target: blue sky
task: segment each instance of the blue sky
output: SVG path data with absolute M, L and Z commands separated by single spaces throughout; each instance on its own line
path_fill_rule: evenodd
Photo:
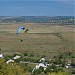
M 36 1 L 32 0 L 34 1 L 30 0 L 0 0 L 0 16 L 73 16 L 74 14 L 74 0 L 34 0 Z

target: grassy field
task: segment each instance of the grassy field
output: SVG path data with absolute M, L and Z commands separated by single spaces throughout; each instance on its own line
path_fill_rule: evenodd
M 74 40 L 75 32 L 75 27 L 73 26 L 68 26 L 62 25 L 64 26 L 56 25 L 43 24 L 31 23 L 21 23 L 17 24 L 13 23 L 15 24 L 0 24 L 0 53 L 2 53 L 6 55 L 10 55 L 18 53 L 19 54 L 26 53 L 24 52 L 30 53 L 34 53 L 36 57 L 37 56 L 46 56 L 48 58 L 53 57 L 51 56 L 58 55 L 59 53 L 63 53 L 69 51 L 70 51 L 75 54 L 75 43 L 74 45 L 75 39 Z M 27 28 L 28 29 L 30 30 L 26 33 L 24 31 L 17 35 L 16 33 L 16 29 L 20 26 L 23 26 Z M 19 41 L 22 39 L 23 39 L 23 42 Z

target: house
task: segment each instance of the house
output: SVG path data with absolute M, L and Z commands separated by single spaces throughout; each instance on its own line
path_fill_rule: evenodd
M 51 64 L 47 64 L 45 61 L 45 58 L 42 58 L 42 60 L 41 58 L 39 62 L 41 62 L 37 64 L 34 68 L 32 72 L 35 72 L 33 71 L 40 69 L 38 68 L 43 67 L 45 72 L 46 69 L 48 65 L 49 66 Z
M 65 68 L 72 68 L 71 64 L 67 64 L 66 63 Z
M 13 63 L 14 61 L 15 60 L 10 59 L 5 63 L 10 64 L 8 63 Z
M 46 69 L 48 65 L 49 67 L 49 64 L 39 63 L 34 67 L 34 68 L 32 72 L 35 72 L 33 71 L 40 69 L 38 68 L 43 67 L 45 72 Z
M 45 58 L 41 58 L 39 62 L 45 62 Z
M 43 69 L 46 70 L 47 66 L 47 65 L 43 63 L 38 63 L 34 68 L 32 72 L 33 72 L 41 67 L 45 68 Z
M 0 58 L 3 58 L 4 57 L 3 54 L 0 54 Z
M 45 68 L 44 69 L 45 72 L 46 68 L 51 64 L 47 64 L 47 62 L 45 62 L 45 58 L 41 58 L 38 64 L 36 65 L 32 71 L 33 73 L 36 69 L 37 70 L 41 67 Z
M 69 58 L 66 60 L 66 63 L 65 68 L 72 68 L 71 64 L 73 60 Z
M 16 55 L 16 56 L 12 58 L 14 59 L 18 59 L 22 56 Z

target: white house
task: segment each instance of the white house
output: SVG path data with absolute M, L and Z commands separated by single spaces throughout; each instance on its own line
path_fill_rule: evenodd
M 18 59 L 22 56 L 16 55 L 16 56 L 12 58 L 14 59 Z
M 71 64 L 67 64 L 66 63 L 65 68 L 72 68 Z
M 33 72 L 41 67 L 43 67 L 45 71 L 47 67 L 48 66 L 42 63 L 38 63 L 40 64 L 37 64 L 34 68 L 32 72 Z
M 39 62 L 45 61 L 45 58 L 41 58 Z
M 33 72 L 41 67 L 45 68 L 43 69 L 46 70 L 47 66 L 51 65 L 49 63 L 48 65 L 45 61 L 45 58 L 42 58 L 42 60 L 41 58 L 39 62 L 41 62 L 37 64 L 34 68 L 32 72 Z
M 3 58 L 3 54 L 0 54 L 0 58 Z
M 46 69 L 49 64 L 40 63 L 38 64 L 34 67 L 34 68 L 32 72 L 33 72 L 41 67 L 45 68 L 43 69 L 46 70 Z
M 12 62 L 14 62 L 14 60 L 10 59 L 6 62 L 8 64 Z

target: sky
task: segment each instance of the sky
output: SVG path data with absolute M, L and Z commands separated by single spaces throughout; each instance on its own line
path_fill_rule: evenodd
M 73 7 L 75 7 L 74 4 L 75 3 L 74 0 L 0 0 L 0 16 L 74 16 L 75 9 L 74 11 L 75 8 Z

